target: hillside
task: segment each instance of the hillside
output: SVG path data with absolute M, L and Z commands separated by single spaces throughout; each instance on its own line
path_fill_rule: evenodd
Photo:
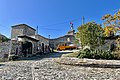
M 9 40 L 7 37 L 1 34 L 0 35 L 0 42 L 5 42 Z

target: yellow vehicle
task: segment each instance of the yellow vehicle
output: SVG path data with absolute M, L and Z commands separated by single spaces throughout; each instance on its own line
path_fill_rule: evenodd
M 73 44 L 67 44 L 66 43 L 58 45 L 57 50 L 61 51 L 64 50 L 72 50 L 78 48 Z

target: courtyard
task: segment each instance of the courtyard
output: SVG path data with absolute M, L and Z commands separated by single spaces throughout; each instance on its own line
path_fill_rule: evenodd
M 60 58 L 62 54 L 68 54 L 72 52 L 70 51 L 61 51 L 61 52 L 46 54 L 48 55 L 44 55 L 41 57 L 36 57 L 28 59 L 27 58 L 22 60 L 14 61 L 0 63 L 0 79 L 3 80 L 91 80 L 119 80 L 120 78 L 120 68 L 107 68 L 93 67 L 75 66 L 59 64 L 55 62 L 55 59 Z M 113 61 L 113 63 L 115 62 L 117 61 Z M 120 64 L 119 62 L 118 64 Z

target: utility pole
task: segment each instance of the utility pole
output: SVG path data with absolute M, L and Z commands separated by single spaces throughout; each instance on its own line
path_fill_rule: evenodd
M 82 26 L 84 24 L 85 20 L 84 15 L 82 18 Z
M 49 48 L 50 46 L 50 35 L 48 35 L 49 43 Z
M 37 36 L 38 34 L 38 27 L 37 25 L 36 34 Z
M 49 40 L 50 39 L 50 35 L 48 35 Z

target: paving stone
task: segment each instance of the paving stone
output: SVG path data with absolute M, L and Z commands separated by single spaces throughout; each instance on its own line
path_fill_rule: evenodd
M 0 80 L 120 80 L 120 76 L 119 78 L 120 72 L 120 68 L 103 68 L 91 67 L 75 66 L 65 65 L 59 64 L 55 62 L 54 61 L 55 58 L 51 58 L 54 57 L 54 55 L 52 55 L 52 57 L 48 58 L 44 58 L 39 60 L 23 61 L 18 61 L 2 63 L 3 64 L 5 65 L 1 66 L 0 67 Z M 113 63 L 120 64 L 120 61 L 116 61 L 114 60 L 110 62 Z M 55 56 L 58 56 L 60 55 L 56 53 Z

